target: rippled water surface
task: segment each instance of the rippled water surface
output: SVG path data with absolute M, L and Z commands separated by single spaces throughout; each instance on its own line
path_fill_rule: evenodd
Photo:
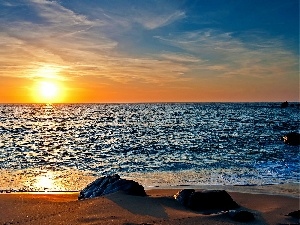
M 299 132 L 299 107 L 290 107 L 281 109 L 279 103 L 181 103 L 179 104 L 115 104 L 25 105 L 0 105 L 0 167 L 1 173 L 0 190 L 12 189 L 17 190 L 79 190 L 97 176 L 116 173 L 125 176 L 135 178 L 150 185 L 165 184 L 259 184 L 290 182 L 299 182 L 299 162 L 300 156 L 298 146 L 287 146 L 280 139 L 285 134 L 292 131 Z

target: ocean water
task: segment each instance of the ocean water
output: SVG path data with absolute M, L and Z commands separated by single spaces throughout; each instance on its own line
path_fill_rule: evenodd
M 293 131 L 300 132 L 300 120 L 299 107 L 280 108 L 280 103 L 161 103 L 153 104 L 55 104 L 51 105 L 33 104 L 18 105 L 16 104 L 0 105 L 0 190 L 25 191 L 63 191 L 80 190 L 97 177 L 116 173 L 127 178 L 134 179 L 147 186 L 168 185 L 256 185 L 284 183 L 299 183 L 299 146 L 290 146 L 283 143 L 281 136 Z

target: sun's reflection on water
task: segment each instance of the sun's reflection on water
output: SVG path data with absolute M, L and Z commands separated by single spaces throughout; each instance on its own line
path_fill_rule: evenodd
M 33 188 L 36 188 L 38 190 L 45 190 L 43 191 L 54 190 L 58 188 L 58 187 L 54 180 L 54 176 L 51 173 L 53 172 L 48 172 L 47 174 L 41 175 L 36 177 L 36 181 L 33 185 Z
M 4 170 L 0 170 L 1 177 L 0 184 L 0 191 L 11 191 L 34 192 L 62 192 L 77 191 L 81 190 L 89 183 L 95 179 L 95 177 L 88 173 L 75 170 L 56 170 L 38 169 L 16 170 L 6 170 L 2 169 Z

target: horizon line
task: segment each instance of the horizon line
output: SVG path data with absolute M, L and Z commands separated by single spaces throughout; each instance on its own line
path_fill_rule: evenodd
M 285 102 L 292 103 L 296 103 L 300 104 L 300 101 L 143 101 L 138 101 L 136 102 L 55 102 L 51 103 L 41 102 L 6 102 L 0 102 L 0 105 L 11 104 L 9 105 L 17 104 L 15 105 L 28 104 L 49 105 L 69 104 L 168 104 L 193 103 L 281 103 Z

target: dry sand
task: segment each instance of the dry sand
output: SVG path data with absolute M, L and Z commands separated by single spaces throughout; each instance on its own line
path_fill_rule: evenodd
M 299 209 L 299 197 L 293 197 L 278 195 L 256 194 L 233 192 L 228 192 L 234 200 L 244 208 L 255 214 L 255 221 L 246 223 L 233 222 L 226 214 L 205 215 L 185 208 L 175 201 L 172 196 L 179 190 L 171 189 L 154 189 L 152 190 L 147 190 L 148 197 L 130 196 L 118 193 L 92 199 L 77 201 L 78 193 L 56 193 L 52 194 L 46 193 L 41 194 L 31 193 L 22 193 L 0 194 L 0 225 L 5 224 L 39 225 L 60 224 L 68 225 L 85 224 L 95 225 L 98 224 L 139 225 L 170 224 L 175 225 L 180 224 L 184 225 L 193 224 L 197 225 L 206 224 L 299 224 L 299 220 L 284 216 L 288 213 Z

